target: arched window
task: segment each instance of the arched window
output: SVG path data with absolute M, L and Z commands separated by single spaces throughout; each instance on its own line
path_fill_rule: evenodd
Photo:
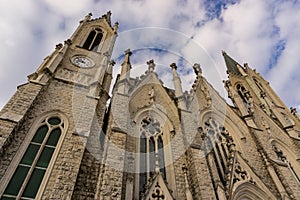
M 211 152 L 220 180 L 224 185 L 225 187 L 226 182 L 227 162 L 229 158 L 230 150 L 230 145 L 234 143 L 233 142 L 232 138 L 229 134 L 225 127 L 217 123 L 213 118 L 209 118 L 205 123 L 204 126 L 206 133 L 207 137 L 206 138 L 206 147 L 208 152 Z
M 83 48 L 89 50 L 93 51 L 97 51 L 100 43 L 102 39 L 103 35 L 102 30 L 100 29 L 94 29 L 96 30 L 92 30 L 88 36 L 83 46 Z
M 248 93 L 248 92 L 243 85 L 239 84 L 237 84 L 236 87 L 237 91 L 239 95 L 242 99 L 245 104 L 246 106 L 247 104 L 246 94 Z
M 258 80 L 254 78 L 255 79 L 253 79 L 260 92 L 261 93 L 265 92 L 263 88 L 263 87 L 259 81 L 258 83 Z
M 166 179 L 165 161 L 164 154 L 164 143 L 162 137 L 163 133 L 159 122 L 152 117 L 147 115 L 141 122 L 139 145 L 140 147 L 140 157 L 139 186 L 139 190 L 140 198 L 144 191 L 144 186 L 146 185 L 147 181 L 154 173 L 158 168 L 163 178 Z
M 62 134 L 65 132 L 66 126 L 65 121 L 59 116 L 48 116 L 39 123 L 31 140 L 17 167 L 7 185 L 1 199 L 35 199 L 45 174 Z

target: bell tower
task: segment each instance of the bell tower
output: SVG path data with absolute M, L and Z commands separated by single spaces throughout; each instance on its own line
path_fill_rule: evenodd
M 112 70 L 114 62 L 110 60 L 117 33 L 118 23 L 111 25 L 111 13 L 108 12 L 100 18 L 92 19 L 92 14 L 88 14 L 80 23 L 73 35 L 62 44 L 58 44 L 52 54 L 46 57 L 42 63 L 34 73 L 28 76 L 28 82 L 19 86 L 16 92 L 0 113 L 0 152 L 1 156 L 0 165 L 0 199 L 38 199 L 42 198 L 53 199 L 71 199 L 73 194 L 80 195 L 82 191 L 87 195 L 95 195 L 86 193 L 94 190 L 85 188 L 79 185 L 86 185 L 86 177 L 95 177 L 87 180 L 96 188 L 99 171 L 90 169 L 99 169 L 99 161 L 102 155 L 99 145 L 103 143 L 101 136 L 106 106 L 109 96 L 109 90 L 112 78 Z
M 290 136 L 299 140 L 299 136 L 293 128 L 295 123 L 299 123 L 298 116 L 292 114 L 291 111 L 287 108 L 283 102 L 271 87 L 269 83 L 257 72 L 249 67 L 247 63 L 242 66 L 234 60 L 223 51 L 222 53 L 227 67 L 228 80 L 224 81 L 225 87 L 228 91 L 228 95 L 239 110 L 241 116 L 249 125 L 253 127 L 251 120 L 253 115 L 254 115 L 255 109 L 261 109 L 265 113 L 278 125 L 287 132 Z

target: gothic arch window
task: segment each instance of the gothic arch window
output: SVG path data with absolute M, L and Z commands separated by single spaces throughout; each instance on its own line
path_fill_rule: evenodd
M 247 104 L 246 94 L 248 93 L 248 92 L 243 85 L 239 84 L 237 84 L 236 87 L 237 91 L 239 95 L 242 99 L 245 104 Z
M 259 82 L 258 81 L 256 78 L 253 78 L 254 81 L 256 85 L 261 93 L 264 92 L 265 92 L 261 83 Z
M 97 51 L 103 36 L 103 33 L 101 29 L 97 28 L 93 30 L 89 33 L 89 34 L 84 44 L 83 43 L 83 48 L 91 51 Z
M 144 193 L 144 189 L 148 179 L 158 170 L 159 170 L 163 178 L 166 180 L 165 157 L 163 136 L 163 129 L 160 124 L 160 122 L 151 116 L 147 116 L 141 120 L 140 128 L 139 149 L 140 160 L 139 161 L 139 191 L 140 197 Z
M 67 120 L 59 114 L 57 115 L 49 115 L 43 118 L 36 123 L 28 135 L 30 137 L 24 149 L 24 154 L 18 162 L 17 166 L 9 180 L 7 184 L 1 199 L 35 199 L 41 186 L 45 176 L 49 177 L 49 171 L 53 162 L 53 155 L 57 153 L 67 128 Z
M 232 137 L 230 136 L 228 132 L 223 125 L 220 125 L 214 118 L 210 118 L 205 121 L 204 126 L 204 132 L 205 130 L 207 136 L 206 139 L 206 150 L 211 154 L 217 170 L 220 180 L 223 184 L 225 187 L 226 181 L 227 163 L 229 159 L 230 151 L 233 149 L 230 149 L 232 144 L 233 144 L 234 146 Z
M 254 110 L 253 100 L 251 96 L 249 91 L 245 89 L 245 87 L 239 83 L 236 86 L 237 91 L 242 100 L 243 100 L 244 104 L 247 109 L 249 113 L 253 113 L 254 112 L 253 108 Z

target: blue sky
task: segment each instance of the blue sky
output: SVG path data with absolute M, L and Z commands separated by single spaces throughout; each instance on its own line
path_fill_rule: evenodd
M 184 89 L 189 90 L 195 77 L 192 71 L 192 64 L 196 62 L 200 63 L 204 74 L 220 93 L 225 96 L 221 81 L 226 78 L 226 68 L 220 50 L 224 50 L 240 64 L 247 62 L 250 67 L 257 69 L 286 103 L 288 107 L 292 106 L 300 109 L 300 93 L 298 88 L 300 84 L 300 44 L 300 1 L 292 0 L 270 0 L 266 1 L 258 0 L 223 0 L 219 1 L 169 0 L 160 1 L 154 0 L 113 0 L 109 1 L 75 0 L 28 0 L 24 1 L 10 0 L 0 0 L 1 7 L 0 20 L 0 108 L 4 105 L 16 90 L 16 86 L 26 82 L 26 76 L 34 72 L 45 57 L 53 51 L 56 44 L 68 39 L 77 26 L 79 21 L 88 13 L 92 12 L 95 18 L 105 14 L 108 10 L 112 10 L 112 22 L 119 21 L 119 36 L 117 40 L 117 44 L 132 33 L 139 34 L 146 30 L 151 30 L 143 35 L 142 40 L 151 42 L 155 34 L 172 36 L 174 40 L 162 39 L 160 43 L 150 46 L 140 42 L 128 43 L 128 47 L 119 46 L 120 48 L 114 53 L 113 58 L 117 60 L 123 50 L 130 48 L 134 50 L 133 61 L 134 77 L 144 72 L 146 68 L 146 61 L 153 58 L 157 64 L 157 70 L 161 72 L 161 78 L 166 85 L 171 87 L 171 71 L 168 65 L 173 62 L 178 62 L 178 71 L 182 76 Z M 189 41 L 182 47 L 180 42 L 174 46 L 169 46 L 171 41 Z M 164 45 L 162 51 L 147 50 L 140 47 L 148 47 L 159 48 Z M 120 68 L 120 61 L 115 66 L 115 74 Z

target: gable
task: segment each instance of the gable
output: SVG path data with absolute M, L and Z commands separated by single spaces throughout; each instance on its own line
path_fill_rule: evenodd
M 162 177 L 160 173 L 158 173 L 154 175 L 154 179 L 150 183 L 149 189 L 147 190 L 143 199 L 145 200 L 160 199 L 164 199 L 171 200 L 175 199 L 172 196 L 170 191 L 167 187 L 165 182 Z

